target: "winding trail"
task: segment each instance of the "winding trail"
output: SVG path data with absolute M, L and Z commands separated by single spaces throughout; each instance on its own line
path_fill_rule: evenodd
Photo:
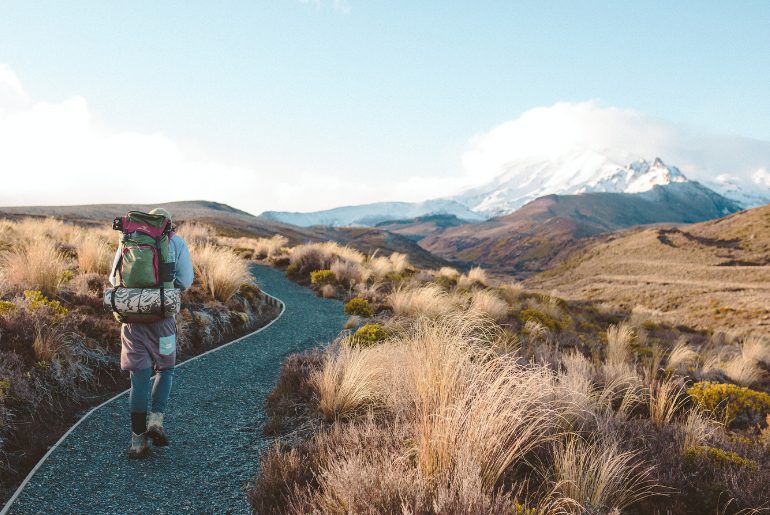
M 253 272 L 263 290 L 284 302 L 285 310 L 271 325 L 232 344 L 178 366 L 165 424 L 172 438 L 172 446 L 153 450 L 153 457 L 143 460 L 128 460 L 125 455 L 130 435 L 127 395 L 121 395 L 92 412 L 49 454 L 6 510 L 11 514 L 42 513 L 248 513 L 250 509 L 245 499 L 244 486 L 257 472 L 259 453 L 271 440 L 262 436 L 264 400 L 274 386 L 282 363 L 287 354 L 311 348 L 336 337 L 346 319 L 340 301 L 322 299 L 285 278 L 281 272 L 264 266 L 255 266 Z

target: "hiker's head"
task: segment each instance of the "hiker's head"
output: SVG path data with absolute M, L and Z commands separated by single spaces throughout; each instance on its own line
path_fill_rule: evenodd
M 173 220 L 170 214 L 166 209 L 162 208 L 153 208 L 149 213 L 149 214 L 156 215 L 161 215 L 165 217 L 169 220 Z

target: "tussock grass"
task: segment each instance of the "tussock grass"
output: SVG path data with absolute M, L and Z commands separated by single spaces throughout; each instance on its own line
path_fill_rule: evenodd
M 216 243 L 215 231 L 209 225 L 194 223 L 185 223 L 175 230 L 190 246 L 197 246 L 199 247 Z
M 743 386 L 751 386 L 765 379 L 766 375 L 764 371 L 758 368 L 756 361 L 748 355 L 741 352 L 719 366 L 731 380 Z
M 224 302 L 228 300 L 239 290 L 241 286 L 252 282 L 252 277 L 249 271 L 247 262 L 232 250 L 210 244 L 202 246 L 190 246 L 190 251 L 197 279 L 200 283 L 214 299 Z
M 311 375 L 311 383 L 317 391 L 319 399 L 318 408 L 328 422 L 340 418 L 349 418 L 376 404 L 382 394 L 381 379 L 383 372 L 382 355 L 375 349 L 362 349 L 343 341 L 327 354 L 321 370 Z
M 671 423 L 678 414 L 682 411 L 688 400 L 685 389 L 681 382 L 676 379 L 663 379 L 652 383 L 649 388 L 649 394 L 648 398 L 650 419 L 657 425 L 662 426 Z
M 278 234 L 277 234 L 269 238 L 257 238 L 254 243 L 255 255 L 262 258 L 269 259 L 282 252 L 282 250 L 289 242 L 288 238 Z
M 470 309 L 478 311 L 487 315 L 496 321 L 500 321 L 504 319 L 508 316 L 509 308 L 508 304 L 495 293 L 488 290 L 478 290 L 471 295 Z
M 697 364 L 698 354 L 685 340 L 680 339 L 674 346 L 669 354 L 667 364 L 669 369 L 673 371 L 679 371 L 691 365 Z
M 607 329 L 607 348 L 606 363 L 617 366 L 626 363 L 630 356 L 630 346 L 634 338 L 634 332 L 630 325 L 623 323 L 612 325 Z
M 5 289 L 20 291 L 26 289 L 33 289 L 42 291 L 46 296 L 56 296 L 64 278 L 64 273 L 67 268 L 67 260 L 52 240 L 38 237 L 20 245 L 17 249 L 0 255 L 0 285 Z
M 770 366 L 770 341 L 755 335 L 747 337 L 741 344 L 741 353 L 742 357 L 745 361 L 763 363 Z
M 113 247 L 109 244 L 97 234 L 92 232 L 85 232 L 79 236 L 75 241 L 75 248 L 77 256 L 77 261 L 79 272 L 86 274 L 90 273 L 103 274 L 109 274 L 111 268 L 113 256 L 115 251 Z
M 553 476 L 557 491 L 562 495 L 573 500 L 582 507 L 582 511 L 591 513 L 597 510 L 622 510 L 660 491 L 656 484 L 651 478 L 652 467 L 642 465 L 637 453 L 622 450 L 617 442 L 610 438 L 599 439 L 594 442 L 588 442 L 577 437 L 572 437 L 554 446 Z
M 418 316 L 436 317 L 448 314 L 455 310 L 463 302 L 460 298 L 446 292 L 438 286 L 433 284 L 429 284 L 418 288 L 401 288 L 388 295 L 386 301 L 396 315 L 413 317 Z
M 461 275 L 457 280 L 458 287 L 463 288 L 470 288 L 474 286 L 489 286 L 489 279 L 487 273 L 480 267 L 474 267 L 466 274 Z
M 360 263 L 338 259 L 331 264 L 330 269 L 332 271 L 339 282 L 349 287 L 360 283 L 368 278 L 367 274 L 362 273 L 364 269 Z

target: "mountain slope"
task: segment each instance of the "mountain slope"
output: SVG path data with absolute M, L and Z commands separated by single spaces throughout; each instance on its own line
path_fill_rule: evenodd
M 399 202 L 384 202 L 353 206 L 347 206 L 321 211 L 303 213 L 271 211 L 264 212 L 259 216 L 265 219 L 279 221 L 303 227 L 322 225 L 329 226 L 373 226 L 386 221 L 408 219 L 431 215 L 453 215 L 463 220 L 474 221 L 482 220 L 486 217 L 470 210 L 463 205 L 452 200 L 431 200 L 419 203 Z
M 573 299 L 599 301 L 631 307 L 639 305 L 642 311 L 660 312 L 660 317 L 704 327 L 715 327 L 743 332 L 749 328 L 758 334 L 770 335 L 770 204 L 737 213 L 715 220 L 689 225 L 632 229 L 616 234 L 599 237 L 588 244 L 564 255 L 565 261 L 553 269 L 533 276 L 525 281 L 529 286 L 548 291 L 556 289 L 561 296 Z
M 420 241 L 428 236 L 436 234 L 450 228 L 469 224 L 470 222 L 463 221 L 453 215 L 428 215 L 426 216 L 403 220 L 386 221 L 376 225 L 377 228 L 396 234 L 400 234 L 415 241 Z
M 524 274 L 542 270 L 552 265 L 563 254 L 582 244 L 580 239 L 636 225 L 669 222 L 694 222 L 716 218 L 739 210 L 739 206 L 695 182 L 677 182 L 664 186 L 656 186 L 650 191 L 635 194 L 615 193 L 588 193 L 577 195 L 550 195 L 536 199 L 511 214 L 494 218 L 482 223 L 451 228 L 420 241 L 421 246 L 447 259 L 476 263 L 494 267 L 502 271 Z

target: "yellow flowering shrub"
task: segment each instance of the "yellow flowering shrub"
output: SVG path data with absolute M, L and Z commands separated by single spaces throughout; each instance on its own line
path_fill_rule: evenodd
M 687 392 L 702 408 L 711 412 L 718 418 L 727 420 L 731 425 L 738 426 L 761 424 L 770 412 L 770 395 L 732 384 L 709 382 L 697 382 Z
M 386 338 L 386 332 L 381 324 L 366 324 L 358 329 L 354 334 L 353 341 L 358 345 L 364 347 L 370 346 Z
M 58 301 L 50 300 L 39 290 L 25 290 L 23 293 L 24 297 L 29 303 L 30 309 L 35 310 L 44 307 L 49 307 L 57 316 L 65 316 L 68 314 L 68 310 Z
M 357 297 L 349 300 L 344 306 L 345 313 L 350 315 L 359 316 L 367 318 L 372 317 L 374 313 L 373 309 L 367 299 Z
M 745 458 L 734 452 L 714 447 L 706 446 L 694 446 L 685 450 L 684 454 L 685 460 L 694 465 L 701 460 L 705 460 L 714 466 L 719 468 L 730 467 L 746 467 L 754 470 L 758 470 L 758 465 L 756 461 Z
M 14 303 L 10 301 L 6 301 L 0 300 L 0 316 L 2 316 L 9 313 L 13 311 L 16 307 Z
M 335 274 L 330 270 L 325 269 L 321 270 L 312 271 L 310 275 L 311 277 L 311 283 L 316 286 L 331 285 L 335 284 L 337 281 Z

